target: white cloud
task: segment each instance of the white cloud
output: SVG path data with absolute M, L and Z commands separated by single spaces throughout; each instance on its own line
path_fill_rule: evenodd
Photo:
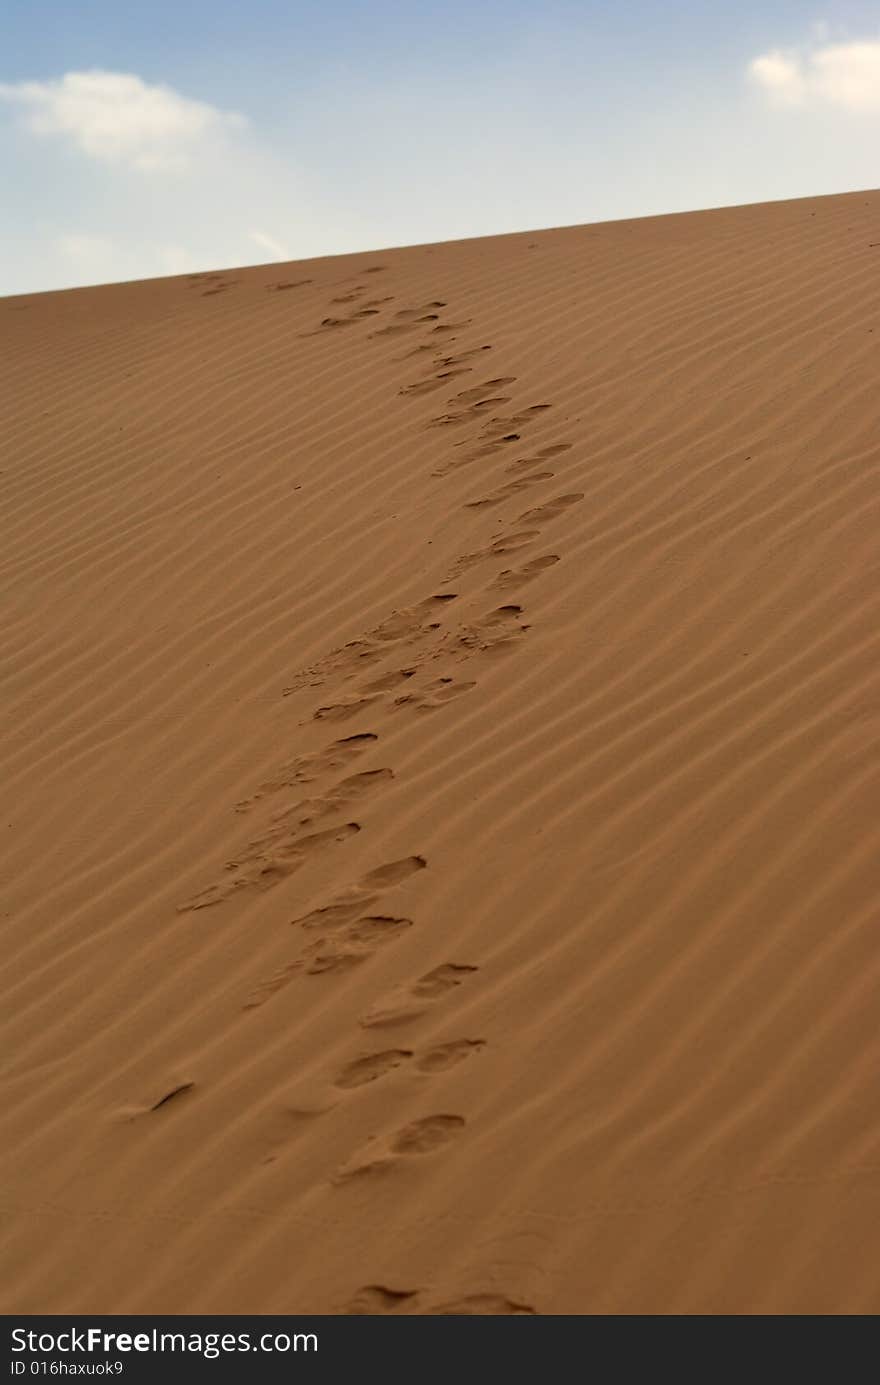
M 827 100 L 854 110 L 880 110 L 880 41 L 834 45 L 820 51 L 813 58 L 817 83 Z
M 285 246 L 269 234 L 259 230 L 251 230 L 250 237 L 253 242 L 270 253 L 279 261 L 288 261 L 293 258 Z
M 183 96 L 165 85 L 150 85 L 136 75 L 94 70 L 68 73 L 56 80 L 0 84 L 0 98 L 20 110 L 26 128 L 36 135 L 65 137 L 88 156 L 105 163 L 130 165 L 143 170 L 183 168 L 196 147 L 208 137 L 244 125 L 243 117 Z
M 787 104 L 799 104 L 803 99 L 805 87 L 799 59 L 790 57 L 779 51 L 773 51 L 758 57 L 752 61 L 749 67 L 749 75 L 776 99 Z
M 828 105 L 854 112 L 880 111 L 880 40 L 864 40 L 852 42 L 828 44 L 805 51 L 772 51 L 755 58 L 749 65 L 749 76 L 778 103 L 795 106 L 815 106 Z

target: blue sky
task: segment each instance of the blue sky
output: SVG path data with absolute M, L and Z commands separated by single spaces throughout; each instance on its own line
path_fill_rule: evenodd
M 0 176 L 5 193 L 0 221 L 0 293 L 13 293 L 153 275 L 875 186 L 880 144 L 880 5 L 847 0 L 817 8 L 790 0 L 741 0 L 735 7 L 681 0 L 610 4 L 553 0 L 527 5 L 515 0 L 371 0 L 307 4 L 278 0 L 155 0 L 152 5 L 115 0 L 5 0 L 0 14 Z

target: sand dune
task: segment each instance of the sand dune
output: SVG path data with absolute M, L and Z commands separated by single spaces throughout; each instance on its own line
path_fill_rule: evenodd
M 2 1301 L 5 1312 L 237 1312 L 553 1314 L 864 1313 L 880 1311 L 877 1065 L 880 683 L 877 563 L 880 193 L 859 193 L 4 300 L 2 590 Z

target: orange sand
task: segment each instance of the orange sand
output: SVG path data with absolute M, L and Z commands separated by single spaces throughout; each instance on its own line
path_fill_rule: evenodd
M 3 300 L 2 607 L 2 1307 L 8 1312 L 795 1314 L 880 1312 L 877 1062 L 880 685 L 878 598 L 880 192 L 558 230 Z

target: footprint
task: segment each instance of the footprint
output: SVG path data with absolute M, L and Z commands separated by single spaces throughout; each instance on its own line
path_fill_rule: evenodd
M 453 592 L 434 594 L 413 607 L 394 612 L 384 621 L 369 633 L 372 638 L 385 642 L 395 642 L 410 636 L 421 634 L 432 627 L 426 623 L 429 616 L 435 615 L 447 604 L 455 600 L 458 594 Z
M 413 1056 L 412 1050 L 402 1049 L 388 1049 L 353 1061 L 346 1066 L 335 1080 L 335 1085 L 344 1089 L 351 1089 L 371 1083 L 397 1068 Z
M 482 353 L 493 349 L 489 344 L 470 349 L 451 355 L 435 357 L 434 367 L 438 369 L 452 367 L 477 358 Z M 405 359 L 414 355 L 437 350 L 436 344 L 425 343 L 408 352 Z
M 459 1135 L 466 1125 L 464 1117 L 451 1114 L 437 1114 L 421 1118 L 403 1127 L 387 1140 L 380 1143 L 374 1156 L 362 1162 L 350 1163 L 339 1170 L 332 1181 L 339 1184 L 390 1172 L 399 1165 L 401 1159 L 430 1156 L 445 1146 Z
M 472 404 L 467 412 L 476 417 L 480 417 L 482 412 L 492 407 L 510 402 L 510 396 L 493 396 L 483 398 Z
M 480 418 L 482 412 L 490 408 L 509 402 L 509 397 L 503 396 L 496 397 L 485 397 L 465 408 L 437 416 L 429 420 L 426 426 L 435 428 L 440 427 L 454 426 L 473 421 Z
M 557 497 L 538 508 L 527 511 L 519 517 L 519 522 L 540 524 L 545 523 L 559 516 L 568 508 L 584 499 L 584 493 L 571 493 Z
M 438 299 L 417 307 L 400 309 L 394 315 L 395 321 L 372 333 L 371 336 L 395 336 L 417 330 L 421 327 L 439 324 L 439 314 L 436 310 L 445 308 L 446 304 Z M 442 330 L 442 325 L 438 325 L 433 330 Z
M 351 1089 L 373 1082 L 413 1060 L 415 1068 L 420 1072 L 431 1075 L 450 1069 L 485 1047 L 485 1040 L 461 1039 L 438 1044 L 417 1055 L 412 1049 L 398 1048 L 387 1049 L 353 1060 L 345 1066 L 335 1080 L 335 1086 Z
M 291 926 L 300 925 L 308 930 L 318 928 L 330 930 L 337 929 L 357 918 L 365 907 L 369 907 L 379 896 L 369 896 L 365 898 L 356 898 L 347 902 L 342 902 L 316 909 L 303 916 L 290 920 Z
M 359 824 L 352 822 L 303 835 L 299 833 L 299 823 L 294 820 L 290 821 L 282 814 L 281 819 L 273 828 L 253 840 L 239 856 L 226 864 L 227 871 L 238 871 L 244 866 L 265 862 L 268 854 L 284 859 L 293 858 L 298 860 L 322 849 L 332 843 L 342 841 L 361 830 Z M 306 826 L 310 824 L 306 818 Z
M 540 531 L 536 529 L 515 531 L 494 541 L 486 552 L 490 557 L 502 556 L 515 551 L 525 546 L 540 535 Z
M 467 1295 L 447 1300 L 436 1306 L 428 1306 L 423 1309 L 423 1315 L 538 1315 L 535 1308 L 523 1302 L 496 1293 L 484 1293 Z M 347 1315 L 384 1315 L 402 1312 L 414 1307 L 413 1301 L 418 1299 L 419 1290 L 395 1290 L 382 1285 L 368 1285 L 359 1289 L 343 1311 Z
M 429 684 L 421 690 L 395 698 L 394 707 L 428 711 L 441 707 L 453 698 L 476 687 L 476 681 L 456 681 L 450 677 L 442 677 Z
M 412 919 L 380 915 L 361 917 L 325 939 L 321 939 L 307 949 L 300 960 L 302 970 L 307 975 L 321 975 L 331 972 L 347 971 L 372 957 L 378 948 L 401 937 L 412 925 Z
M 501 572 L 492 585 L 497 588 L 506 588 L 517 585 L 530 580 L 560 561 L 559 555 L 553 554 L 548 554 L 534 559 L 527 563 L 519 570 L 507 569 Z
M 265 890 L 272 888 L 304 865 L 311 855 L 334 844 L 341 843 L 360 832 L 360 824 L 351 822 L 321 832 L 300 836 L 281 828 L 282 835 L 271 833 L 251 844 L 240 857 L 227 863 L 226 869 L 232 877 L 207 887 L 178 906 L 178 912 L 195 911 L 223 903 L 236 893 L 249 889 Z
M 489 495 L 474 501 L 465 503 L 464 508 L 477 510 L 495 506 L 534 484 L 554 478 L 554 473 L 550 471 L 542 471 L 531 474 L 519 480 L 508 483 Z
M 497 607 L 493 612 L 484 618 L 486 624 L 495 624 L 513 619 L 522 614 L 523 607 L 515 602 Z
M 302 968 L 305 975 L 318 976 L 346 972 L 366 961 L 371 954 L 365 952 L 346 950 L 331 945 L 330 950 L 318 952 L 306 959 Z
M 302 784 L 310 783 L 322 775 L 343 767 L 347 761 L 360 755 L 373 743 L 379 739 L 376 733 L 364 732 L 337 739 L 322 751 L 297 758 L 280 767 L 274 776 L 260 784 L 254 794 L 236 804 L 233 810 L 239 813 L 247 812 L 266 795 Z
M 420 1072 L 435 1073 L 447 1070 L 483 1049 L 486 1041 L 481 1039 L 477 1040 L 462 1039 L 439 1044 L 419 1055 L 416 1059 L 415 1066 Z
M 357 926 L 342 933 L 333 932 L 327 937 L 322 937 L 303 950 L 300 955 L 254 987 L 243 1005 L 243 1010 L 259 1008 L 294 980 L 300 977 L 320 977 L 344 974 L 367 961 L 374 955 L 376 946 L 397 936 L 402 928 L 410 926 L 411 920 L 394 920 L 399 928 L 378 933 L 372 932 L 358 933 Z
M 493 392 L 515 382 L 517 377 L 498 377 L 488 381 L 483 385 L 465 390 L 456 395 L 453 402 L 460 404 L 473 404 L 481 401 L 489 402 Z
M 511 603 L 497 608 L 481 619 L 478 623 L 462 628 L 450 641 L 457 651 L 478 652 L 495 656 L 505 655 L 514 649 L 530 626 L 518 620 L 523 611 L 520 605 Z
M 398 1312 L 411 1300 L 417 1296 L 417 1290 L 395 1290 L 382 1285 L 367 1285 L 359 1290 L 343 1311 L 345 1315 L 380 1315 Z
M 329 795 L 330 800 L 338 803 L 349 801 L 393 779 L 393 771 L 389 768 L 381 768 L 373 770 L 365 771 L 349 776 L 341 781 L 337 787 Z
M 430 419 L 426 426 L 434 428 L 455 425 L 468 421 L 471 416 L 469 412 L 463 411 L 456 414 L 443 414 Z
M 515 414 L 505 418 L 494 418 L 485 425 L 483 432 L 485 436 L 490 437 L 500 433 L 510 434 L 534 421 L 543 413 L 553 407 L 547 403 L 528 407 Z
M 382 944 L 402 935 L 404 931 L 412 926 L 412 919 L 386 915 L 365 915 L 345 929 L 343 936 L 351 941 L 366 945 Z
M 470 554 L 461 555 L 455 562 L 447 580 L 452 580 L 474 566 L 492 559 L 512 553 L 527 545 L 540 535 L 540 529 L 517 531 L 501 537 L 485 548 Z
M 463 1117 L 456 1115 L 439 1114 L 426 1117 L 413 1122 L 401 1129 L 393 1138 L 390 1145 L 392 1153 L 407 1155 L 422 1155 L 429 1154 L 450 1142 L 465 1126 L 466 1122 Z
M 259 1008 L 297 976 L 302 971 L 302 964 L 299 959 L 279 969 L 270 976 L 253 987 L 242 1007 L 244 1011 Z
M 424 1308 L 424 1315 L 537 1315 L 537 1310 L 526 1304 L 495 1294 L 476 1294 L 448 1301 L 440 1306 Z
M 311 332 L 301 334 L 307 337 L 318 333 L 352 326 L 369 317 L 378 314 L 379 309 L 374 307 L 362 307 L 353 311 L 345 317 L 335 316 L 328 316 L 321 320 L 318 328 Z
M 291 682 L 282 689 L 282 696 L 289 696 L 307 687 L 320 687 L 333 673 L 343 675 L 362 672 L 365 663 L 386 659 L 388 645 L 404 641 L 411 643 L 424 640 L 441 627 L 437 617 L 444 605 L 456 599 L 455 592 L 434 593 L 412 607 L 393 611 L 363 638 L 351 641 L 333 650 L 309 667 L 298 671 Z M 349 699 L 319 707 L 316 714 L 319 719 L 330 718 L 339 719 L 353 714 L 371 699 Z
M 365 685 L 361 691 L 368 693 L 378 693 L 391 690 L 414 676 L 416 668 L 393 670 Z
M 516 459 L 504 468 L 506 474 L 514 474 L 518 475 L 529 474 L 533 469 L 545 466 L 548 459 L 545 457 L 537 456 Z
M 325 705 L 317 708 L 313 714 L 313 720 L 345 720 L 378 701 L 374 695 L 366 698 L 355 698 L 337 703 Z
M 470 368 L 466 367 L 456 368 L 443 371 L 426 380 L 417 381 L 398 390 L 401 396 L 420 396 L 441 389 L 453 378 L 469 372 Z
M 376 868 L 366 874 L 361 881 L 361 887 L 367 889 L 384 888 L 395 885 L 427 866 L 427 860 L 419 855 L 412 855 Z
M 195 911 L 225 903 L 234 893 L 256 883 L 248 879 L 242 878 L 231 881 L 227 884 L 217 884 L 207 887 L 186 901 L 177 906 L 177 912 Z M 268 862 L 261 874 L 264 889 L 276 884 L 290 871 Z
M 426 706 L 438 705 L 450 700 L 472 689 L 477 686 L 476 680 L 462 681 L 457 681 L 450 677 L 444 676 L 427 685 L 427 691 L 433 694 L 433 701 L 429 699 Z
M 390 1000 L 386 1004 L 375 1005 L 360 1018 L 359 1022 L 361 1027 L 366 1029 L 391 1027 L 414 1021 L 424 1013 L 425 1006 L 419 1003 L 410 995 L 401 997 L 398 1001 Z
M 343 780 L 324 797 L 307 798 L 273 815 L 272 820 L 276 825 L 270 832 L 257 840 L 258 844 L 264 845 L 279 838 L 293 826 L 302 827 L 308 826 L 323 817 L 338 813 L 355 801 L 393 779 L 393 771 L 383 768 L 350 776 Z
M 444 963 L 422 976 L 409 988 L 400 987 L 393 991 L 385 1001 L 375 1005 L 362 1016 L 359 1022 L 362 1028 L 377 1028 L 388 1027 L 411 1021 L 423 1014 L 427 1005 L 437 1000 L 461 984 L 468 976 L 478 970 L 477 966 L 452 963 Z
M 433 969 L 418 980 L 411 989 L 414 996 L 421 998 L 436 998 L 459 986 L 467 976 L 476 972 L 479 968 L 473 965 L 450 963 L 444 963 Z
M 355 931 L 348 936 L 372 940 L 384 938 L 411 925 L 411 920 L 382 914 L 371 914 L 366 912 L 379 901 L 381 891 L 395 886 L 427 866 L 424 856 L 411 856 L 376 868 L 368 873 L 331 903 L 314 909 L 289 921 L 293 927 L 299 925 L 308 930 L 320 930 L 334 932 L 345 929 L 347 925 L 354 925 Z
M 315 805 L 318 815 L 330 812 L 337 812 L 353 802 L 382 787 L 395 777 L 391 768 L 384 767 L 350 775 L 342 780 L 322 798 L 306 800 L 304 806 Z M 299 810 L 293 809 L 294 814 Z
M 418 307 L 402 309 L 394 314 L 395 319 L 403 321 L 416 321 L 437 320 L 437 314 L 435 310 L 445 307 L 446 303 L 442 301 L 436 300 Z

